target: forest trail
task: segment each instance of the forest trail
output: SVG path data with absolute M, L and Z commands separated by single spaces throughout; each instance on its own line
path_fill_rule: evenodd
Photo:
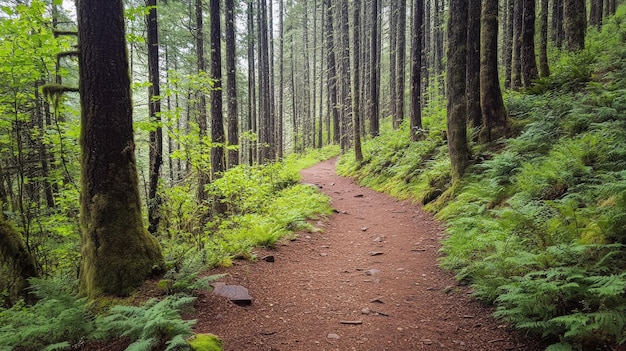
M 287 242 L 274 250 L 260 251 L 258 256 L 275 255 L 275 262 L 239 262 L 233 267 L 213 272 L 229 274 L 222 281 L 247 287 L 254 300 L 251 306 L 241 307 L 213 294 L 201 295 L 198 300 L 196 333 L 215 333 L 225 340 L 225 350 L 239 351 L 250 350 L 278 351 L 367 350 L 534 350 L 539 348 L 490 317 L 493 311 L 470 299 L 468 287 L 458 286 L 451 274 L 437 267 L 439 241 L 444 233 L 441 226 L 417 206 L 359 186 L 354 180 L 336 175 L 334 158 L 302 171 L 303 182 L 313 184 L 330 197 L 336 213 L 328 219 L 313 223 L 322 230 L 315 233 L 302 233 L 296 240 Z

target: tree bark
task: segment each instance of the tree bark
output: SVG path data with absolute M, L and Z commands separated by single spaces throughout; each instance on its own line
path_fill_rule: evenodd
M 471 154 L 468 143 L 466 125 L 467 118 L 466 75 L 467 53 L 467 36 L 468 4 L 466 0 L 450 0 L 448 25 L 447 78 L 447 128 L 448 141 L 451 163 L 451 174 L 454 181 L 458 181 L 463 175 L 469 164 Z
M 522 39 L 523 9 L 523 0 L 513 0 L 514 4 L 513 23 L 512 56 L 511 89 L 518 90 L 522 85 L 522 66 L 521 61 Z
M 422 53 L 423 24 L 424 8 L 423 0 L 413 0 L 412 16 L 411 57 L 411 78 L 410 123 L 410 133 L 412 141 L 417 141 L 419 137 L 419 132 L 422 128 L 421 105 L 421 89 Z
M 405 75 L 406 51 L 406 0 L 398 0 L 397 25 L 397 39 L 396 50 L 397 48 L 396 56 L 397 60 L 396 69 L 397 74 L 396 81 L 397 86 L 395 100 L 396 107 L 394 108 L 395 112 L 395 124 L 398 128 L 404 119 L 404 112 L 405 100 L 404 96 L 406 73 Z
M 562 46 L 564 36 L 563 19 L 563 0 L 553 0 L 552 7 L 552 30 L 551 37 L 556 47 L 560 49 Z
M 211 71 L 211 77 L 213 84 L 210 96 L 211 100 L 211 174 L 213 180 L 219 178 L 225 170 L 224 153 L 225 138 L 223 118 L 222 70 L 221 67 L 221 34 L 220 11 L 220 0 L 209 0 L 210 17 Z
M 239 164 L 239 136 L 238 113 L 237 88 L 236 81 L 236 60 L 235 62 L 236 53 L 234 15 L 234 0 L 225 0 L 225 33 L 226 55 L 226 74 L 227 92 L 228 98 L 227 102 L 228 118 L 228 146 L 228 167 L 230 168 Z
M 22 297 L 28 302 L 34 302 L 34 296 L 30 294 L 28 290 L 29 284 L 28 279 L 40 276 L 39 275 L 36 262 L 33 256 L 27 249 L 23 243 L 20 235 L 16 229 L 0 214 L 0 262 L 8 268 L 9 272 L 9 276 L 3 277 L 2 284 L 2 288 L 7 288 L 8 296 L 8 305 L 12 305 Z M 5 282 L 8 286 L 4 286 Z
M 565 49 L 569 51 L 578 51 L 584 49 L 585 45 L 584 41 L 585 39 L 586 22 L 585 9 L 585 0 L 564 0 L 563 13 L 563 21 L 564 33 Z
M 370 41 L 370 58 L 371 66 L 370 79 L 369 104 L 370 136 L 374 137 L 379 135 L 379 110 L 380 106 L 379 102 L 380 88 L 380 63 L 378 51 L 380 51 L 378 27 L 379 17 L 378 4 L 379 0 L 372 0 L 372 11 L 371 15 L 373 23 L 372 24 L 372 33 Z
M 279 63 L 279 81 L 278 94 L 279 92 L 278 101 L 278 110 L 277 143 L 277 154 L 279 159 L 282 159 L 284 154 L 284 103 L 284 0 L 279 0 L 279 13 L 278 17 L 279 21 L 279 55 L 278 59 Z
M 397 1 L 390 1 L 389 28 L 389 42 L 390 40 L 389 49 L 389 113 L 392 117 L 392 124 L 394 129 L 398 128 L 397 114 L 395 110 L 397 106 L 395 102 L 397 91 L 397 37 L 398 33 L 397 24 L 398 18 Z
M 256 129 L 254 126 L 256 122 L 257 116 L 256 77 L 254 44 L 253 33 L 255 33 L 254 26 L 254 0 L 248 0 L 247 13 L 247 22 L 248 38 L 247 42 L 248 46 L 248 92 L 249 94 L 248 103 L 247 126 L 249 134 L 255 133 Z M 254 163 L 257 153 L 255 141 L 249 140 L 248 143 L 248 164 L 251 165 Z
M 547 51 L 548 37 L 548 11 L 549 7 L 548 0 L 541 0 L 540 32 L 539 64 L 539 73 L 540 77 L 548 77 L 550 74 Z
M 341 115 L 341 147 L 344 151 L 348 149 L 350 145 L 351 136 L 352 132 L 351 128 L 352 106 L 350 70 L 350 56 L 349 29 L 348 0 L 342 0 L 338 2 L 338 29 L 340 45 L 337 49 L 340 58 L 339 67 L 341 80 L 340 83 L 342 103 Z
M 150 275 L 164 267 L 163 260 L 159 244 L 143 227 L 134 149 L 131 96 L 122 1 L 80 0 L 77 7 L 79 38 L 79 81 L 81 100 L 81 132 L 80 141 L 82 149 L 81 160 L 82 169 L 81 184 L 81 220 L 82 236 L 80 282 L 81 292 L 91 298 L 101 295 L 127 295 Z
M 197 70 L 198 75 L 204 74 L 205 70 L 204 45 L 203 11 L 203 0 L 195 0 L 196 27 L 196 31 L 195 35 L 196 39 L 196 48 Z M 204 145 L 203 141 L 208 132 L 207 117 L 206 96 L 200 88 L 196 93 L 197 113 L 197 118 L 199 130 L 200 141 L 200 145 Z M 209 174 L 202 169 L 198 169 L 198 181 L 197 198 L 198 202 L 203 202 L 207 197 L 205 190 L 205 186 L 209 183 Z
M 535 25 L 536 13 L 535 0 L 523 0 L 523 13 L 521 47 L 521 67 L 523 79 L 523 84 L 525 88 L 529 88 L 538 77 L 538 72 L 535 54 L 535 46 L 534 42 L 535 34 Z
M 336 61 L 335 56 L 334 33 L 332 5 L 330 0 L 324 0 L 324 5 L 326 8 L 326 23 L 327 45 L 327 57 L 328 79 L 328 93 L 330 97 L 331 110 L 332 114 L 333 134 L 333 144 L 340 144 L 340 128 L 338 104 L 337 84 Z
M 503 56 L 504 58 L 505 74 L 504 85 L 505 89 L 510 89 L 512 80 L 512 63 L 513 45 L 514 37 L 513 39 L 514 29 L 514 0 L 506 0 L 506 27 L 505 25 L 506 30 L 504 42 L 504 52 Z
M 479 141 L 484 143 L 492 141 L 505 135 L 509 127 L 508 118 L 502 97 L 498 74 L 498 62 L 497 58 L 498 40 L 498 0 L 483 0 L 482 10 L 481 49 L 480 78 L 480 96 L 482 112 L 482 127 L 479 137 Z
M 147 22 L 148 70 L 150 83 L 149 92 L 149 109 L 150 121 L 156 125 L 154 130 L 149 132 L 149 156 L 150 164 L 149 168 L 148 205 L 148 220 L 149 224 L 148 229 L 151 234 L 155 234 L 158 228 L 160 217 L 159 210 L 161 203 L 161 199 L 158 193 L 158 185 L 161 174 L 161 168 L 163 161 L 163 137 L 160 114 L 161 110 L 159 56 L 159 40 L 158 31 L 157 0 L 148 0 L 147 4 L 150 9 L 146 18 Z
M 480 91 L 480 85 L 481 81 L 480 77 L 481 61 L 481 2 L 486 0 L 468 0 L 468 12 L 469 10 L 467 29 L 467 72 L 466 89 L 468 106 L 467 115 L 468 123 L 470 127 L 479 127 L 482 123 Z
M 360 0 L 353 0 L 353 45 L 352 50 L 354 54 L 352 92 L 352 101 L 353 105 L 352 109 L 353 119 L 353 132 L 354 142 L 355 160 L 359 165 L 363 160 L 363 156 L 361 148 L 360 129 L 361 120 L 360 93 L 360 63 L 359 57 L 360 47 L 359 43 L 361 35 L 360 32 L 360 23 L 359 19 L 360 15 Z M 347 1 L 345 6 L 347 7 Z

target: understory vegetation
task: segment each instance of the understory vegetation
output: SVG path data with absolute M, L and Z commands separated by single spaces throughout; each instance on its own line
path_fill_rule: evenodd
M 626 341 L 626 136 L 626 12 L 622 6 L 617 15 L 606 23 L 601 32 L 591 30 L 587 38 L 587 48 L 579 53 L 555 55 L 552 75 L 537 82 L 534 87 L 522 93 L 511 92 L 505 98 L 514 130 L 511 136 L 486 145 L 473 143 L 473 164 L 459 183 L 452 182 L 445 132 L 444 101 L 430 100 L 424 111 L 424 129 L 421 142 L 409 142 L 408 125 L 394 132 L 387 124 L 380 137 L 364 142 L 364 162 L 356 164 L 352 155 L 345 155 L 340 162 L 340 173 L 357 177 L 363 185 L 421 203 L 447 225 L 448 236 L 443 243 L 441 265 L 456 272 L 459 281 L 473 286 L 476 297 L 497 307 L 495 315 L 526 333 L 544 338 L 550 350 L 579 350 L 610 349 Z
M 338 147 L 332 146 L 322 149 L 312 150 L 304 155 L 292 155 L 277 163 L 251 166 L 241 165 L 228 170 L 223 177 L 209 185 L 207 190 L 213 200 L 204 207 L 198 206 L 194 193 L 188 185 L 175 186 L 164 190 L 161 210 L 166 221 L 162 222 L 157 237 L 163 248 L 169 270 L 156 285 L 161 296 L 145 301 L 132 295 L 126 299 L 97 300 L 92 302 L 78 296 L 76 273 L 78 262 L 76 248 L 79 238 L 79 232 L 68 230 L 66 237 L 57 237 L 58 244 L 47 258 L 57 268 L 48 271 L 49 279 L 31 279 L 31 290 L 38 300 L 33 306 L 20 301 L 8 309 L 0 308 L 0 350 L 64 350 L 85 343 L 110 340 L 121 337 L 128 341 L 128 351 L 160 349 L 169 350 L 190 349 L 186 338 L 192 337 L 193 320 L 183 320 L 180 313 L 193 308 L 195 291 L 210 289 L 209 283 L 221 276 L 200 276 L 211 267 L 231 265 L 234 259 L 255 260 L 254 247 L 272 247 L 282 238 L 293 238 L 298 231 L 311 231 L 316 230 L 306 220 L 329 214 L 331 210 L 329 200 L 314 187 L 298 183 L 300 170 L 338 154 Z M 198 335 L 189 344 L 198 345 L 198 350 L 219 350 L 219 339 L 209 335 Z M 226 207 L 226 212 L 218 216 L 211 216 L 210 206 L 218 200 Z

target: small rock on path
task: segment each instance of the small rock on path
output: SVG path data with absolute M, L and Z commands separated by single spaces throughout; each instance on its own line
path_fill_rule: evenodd
M 492 310 L 471 299 L 467 287 L 458 286 L 451 273 L 444 271 L 437 266 L 439 242 L 444 233 L 440 225 L 418 207 L 359 186 L 351 179 L 335 175 L 335 158 L 302 171 L 304 182 L 317 185 L 319 190 L 331 197 L 335 213 L 326 221 L 317 222 L 322 232 L 301 235 L 296 241 L 287 241 L 276 249 L 258 252 L 259 256 L 274 255 L 277 262 L 271 265 L 260 262 L 237 262 L 234 267 L 217 270 L 211 273 L 228 273 L 224 283 L 245 285 L 255 298 L 254 304 L 245 308 L 238 307 L 218 296 L 208 294 L 199 299 L 193 318 L 197 318 L 196 333 L 215 333 L 224 340 L 225 350 L 278 350 L 289 351 L 330 350 L 466 350 L 471 351 L 508 350 L 537 350 L 542 348 L 491 317 Z M 374 280 L 362 272 L 372 267 L 378 271 Z M 359 321 L 360 324 L 341 324 L 342 321 Z M 384 252 L 384 255 L 371 256 L 371 252 Z

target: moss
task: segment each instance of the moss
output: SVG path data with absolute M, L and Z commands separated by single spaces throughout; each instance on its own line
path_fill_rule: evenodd
M 143 226 L 138 205 L 114 199 L 114 196 L 97 195 L 92 200 L 89 207 L 90 211 L 83 213 L 83 237 L 81 277 L 81 292 L 92 298 L 102 295 L 124 296 L 128 295 L 148 277 L 161 270 L 164 265 L 160 247 L 155 238 L 151 236 Z
M 38 276 L 37 266 L 34 258 L 24 245 L 21 239 L 19 232 L 7 221 L 0 215 L 0 261 L 7 269 L 10 277 L 4 277 L 3 281 L 9 282 L 9 286 L 0 286 L 0 288 L 8 288 L 9 300 L 9 304 L 17 300 L 21 297 L 25 298 L 28 302 L 34 302 L 34 297 L 26 291 L 29 286 L 28 279 L 34 277 Z
M 222 351 L 222 340 L 214 334 L 197 334 L 188 339 L 187 341 L 192 350 L 197 351 Z

